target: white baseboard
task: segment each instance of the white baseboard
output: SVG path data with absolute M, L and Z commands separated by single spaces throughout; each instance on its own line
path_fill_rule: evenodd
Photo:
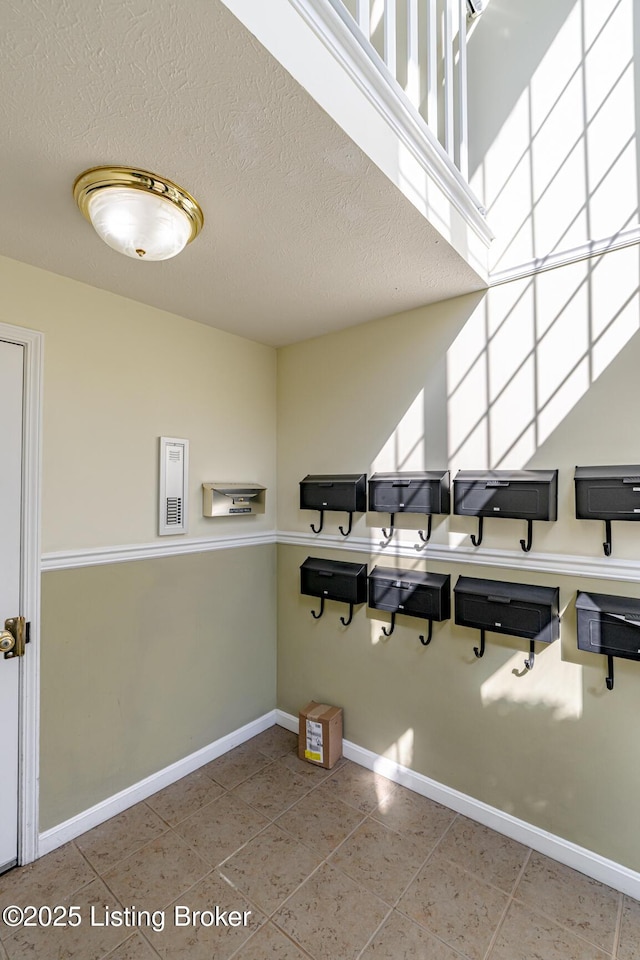
M 40 834 L 38 846 L 38 856 L 43 856 L 94 827 L 102 823 L 208 763 L 274 725 L 276 721 L 275 709 L 199 750 L 101 802 L 66 821 Z
M 345 740 L 343 744 L 343 753 L 346 758 L 449 808 L 562 863 L 635 899 L 640 901 L 640 874 L 628 868 L 499 810 L 353 743 Z M 293 732 L 298 732 L 298 718 L 276 709 L 276 723 Z

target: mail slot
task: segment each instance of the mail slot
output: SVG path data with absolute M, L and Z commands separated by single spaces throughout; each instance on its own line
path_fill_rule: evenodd
M 550 643 L 559 637 L 559 589 L 555 588 L 509 582 L 478 579 L 460 576 L 454 588 L 455 604 L 455 621 L 458 625 Z
M 382 473 L 374 474 L 369 481 L 369 510 L 376 512 L 387 512 L 393 514 L 403 512 L 425 514 L 448 514 L 450 510 L 450 471 L 424 471 L 422 472 Z
M 459 471 L 454 479 L 454 514 L 482 517 L 499 517 L 529 520 L 557 520 L 557 470 L 524 470 L 520 471 Z
M 623 465 L 619 466 L 598 466 L 576 467 L 574 476 L 576 505 L 576 517 L 580 519 L 623 520 L 640 521 L 640 465 Z
M 430 620 L 440 621 L 450 618 L 450 575 L 418 572 L 392 568 L 375 567 L 368 578 L 368 605 L 372 608 Z
M 301 584 L 300 589 L 302 594 L 317 597 L 354 604 L 366 603 L 367 595 L 367 564 L 362 564 L 308 557 L 300 567 Z
M 582 650 L 635 660 L 640 660 L 640 599 L 631 598 L 578 591 L 576 602 L 577 616 L 578 648 Z
M 350 474 L 346 475 L 307 475 L 300 483 L 300 509 L 353 512 L 364 513 L 366 509 L 366 474 Z

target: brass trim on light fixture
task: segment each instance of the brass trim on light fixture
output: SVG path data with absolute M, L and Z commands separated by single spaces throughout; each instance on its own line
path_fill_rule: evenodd
M 107 166 L 100 166 L 86 170 L 78 176 L 73 185 L 74 198 L 84 216 L 91 222 L 88 207 L 90 197 L 97 191 L 113 186 L 125 187 L 150 192 L 174 204 L 185 213 L 191 224 L 190 242 L 199 234 L 204 224 L 204 217 L 202 209 L 193 196 L 174 182 L 149 171 L 134 168 Z

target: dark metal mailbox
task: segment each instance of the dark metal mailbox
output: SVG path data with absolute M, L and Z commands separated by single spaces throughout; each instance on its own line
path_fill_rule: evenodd
M 374 474 L 369 481 L 369 510 L 376 512 L 387 512 L 391 514 L 402 512 L 425 514 L 449 514 L 450 507 L 449 471 L 425 471 L 423 472 L 383 473 Z
M 618 466 L 598 466 L 576 467 L 574 477 L 576 505 L 576 519 L 595 519 L 605 521 L 605 541 L 603 545 L 605 554 L 609 556 L 611 552 L 611 520 L 640 521 L 640 465 L 620 465 Z
M 366 512 L 366 474 L 349 474 L 347 475 L 307 475 L 300 483 L 300 509 L 341 511 L 350 512 Z
M 421 471 L 423 472 L 377 473 L 369 481 L 369 509 L 374 512 L 388 512 L 391 517 L 389 533 L 383 527 L 383 534 L 390 542 L 394 531 L 394 519 L 396 513 L 416 513 L 428 516 L 428 522 L 426 533 L 419 529 L 418 534 L 423 543 L 428 543 L 431 535 L 433 514 L 448 514 L 450 510 L 450 471 Z
M 519 541 L 526 553 L 531 547 L 533 520 L 555 521 L 557 517 L 557 470 L 523 470 L 519 471 L 459 471 L 454 479 L 454 514 L 480 517 L 480 524 L 477 537 L 472 537 L 473 545 L 479 546 L 482 539 L 482 520 L 486 517 L 521 519 L 528 521 L 528 541 Z
M 578 591 L 576 602 L 577 617 L 578 649 L 636 660 L 640 660 L 640 599 L 631 598 Z
M 367 598 L 367 564 L 362 564 L 308 557 L 300 567 L 301 581 L 301 594 L 349 603 L 358 604 L 365 602 Z
M 366 474 L 348 474 L 346 475 L 307 475 L 300 483 L 300 509 L 319 510 L 321 515 L 320 525 L 317 529 L 311 524 L 312 530 L 316 533 L 320 533 L 322 529 L 324 520 L 324 510 L 343 511 L 349 513 L 349 526 L 345 532 L 340 525 L 339 530 L 345 537 L 350 533 L 352 526 L 352 516 L 354 512 L 362 513 L 366 512 Z
M 450 618 L 450 575 L 430 573 L 422 573 L 393 568 L 375 567 L 370 574 L 368 580 L 368 605 L 372 608 L 430 620 L 442 621 Z
M 455 606 L 455 623 L 464 626 L 481 630 L 481 647 L 473 649 L 477 656 L 482 657 L 485 647 L 485 631 L 489 630 L 497 633 L 526 638 L 530 641 L 530 658 L 524 662 L 528 670 L 534 665 L 534 641 L 549 643 L 559 638 L 559 589 L 519 583 L 478 579 L 460 576 L 454 588 Z

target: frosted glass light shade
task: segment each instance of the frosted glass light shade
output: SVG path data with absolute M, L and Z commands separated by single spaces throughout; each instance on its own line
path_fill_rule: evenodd
M 190 194 L 173 182 L 148 171 L 123 167 L 95 167 L 86 171 L 77 178 L 72 191 L 80 209 L 99 235 L 111 248 L 132 258 L 158 261 L 175 257 L 203 228 L 204 217 L 200 206 Z
M 191 236 L 191 224 L 186 214 L 177 206 L 160 196 L 133 188 L 111 187 L 97 192 L 88 199 L 88 210 L 91 221 L 99 236 L 113 249 L 132 258 L 157 261 L 171 258 L 183 250 Z

